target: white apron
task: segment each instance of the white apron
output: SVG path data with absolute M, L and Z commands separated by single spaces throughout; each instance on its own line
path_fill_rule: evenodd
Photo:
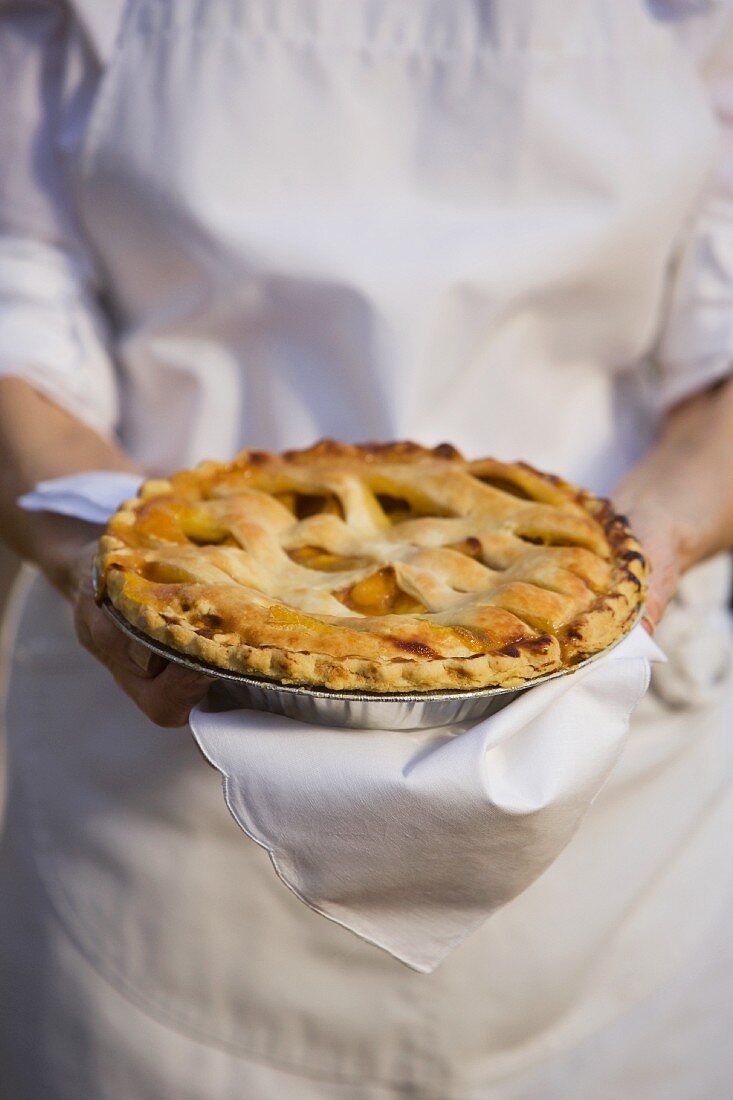
M 107 284 L 120 382 L 122 438 L 151 472 L 252 446 L 301 446 L 316 437 L 449 439 L 472 454 L 522 457 L 606 491 L 645 446 L 654 418 L 645 396 L 655 377 L 643 361 L 662 318 L 666 271 L 677 239 L 706 179 L 714 146 L 709 109 L 667 25 L 642 3 L 513 3 L 313 0 L 149 0 L 131 5 L 78 147 L 66 141 L 84 233 Z M 38 580 L 17 594 L 15 644 L 8 688 L 9 812 L 1 871 L 0 952 L 10 977 L 6 1061 L 18 1100 L 202 1100 L 425 1097 L 722 1099 L 733 1079 L 730 1055 L 716 1040 L 733 1023 L 732 958 L 719 947 L 733 884 L 726 844 L 733 823 L 726 693 L 675 709 L 652 694 L 638 712 L 628 750 L 569 848 L 528 891 L 494 917 L 430 976 L 418 975 L 305 908 L 275 877 L 265 852 L 244 838 L 226 813 L 217 774 L 205 765 L 186 732 L 153 728 L 74 641 L 66 607 Z M 713 570 L 706 598 L 723 605 L 726 573 Z

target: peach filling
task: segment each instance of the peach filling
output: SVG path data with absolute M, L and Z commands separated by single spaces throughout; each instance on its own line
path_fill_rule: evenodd
M 412 518 L 419 513 L 415 511 L 410 503 L 407 499 L 384 493 L 377 493 L 376 499 L 381 509 L 392 524 L 400 523 L 407 519 Z
M 297 564 L 315 570 L 327 572 L 338 572 L 363 568 L 369 565 L 369 559 L 364 558 L 344 556 L 329 552 L 319 547 L 305 546 L 288 551 L 288 556 Z
M 220 522 L 204 508 L 189 507 L 182 509 L 180 517 L 181 529 L 189 540 L 199 545 L 219 544 L 227 540 L 230 533 L 227 528 L 223 527 Z
M 309 494 L 294 490 L 273 493 L 272 495 L 292 513 L 299 521 L 317 514 L 332 514 L 344 519 L 344 512 L 338 497 L 331 493 Z
M 392 526 L 412 519 L 433 516 L 441 516 L 449 514 L 439 503 L 417 489 L 411 489 L 408 496 L 399 495 L 399 487 L 395 486 L 397 493 L 384 492 L 378 491 L 378 487 L 372 486 L 374 497 L 383 514 Z
M 345 606 L 365 616 L 375 616 L 393 614 L 422 614 L 428 609 L 421 602 L 402 590 L 399 586 L 393 567 L 387 566 L 352 585 L 348 588 L 334 594 Z
M 133 529 L 124 533 L 125 541 L 130 545 L 146 546 L 167 542 L 183 544 L 189 541 L 199 545 L 221 544 L 225 542 L 237 545 L 230 532 L 207 507 L 164 498 L 154 498 L 144 502 L 137 512 Z M 111 530 L 124 534 L 112 521 Z
M 492 644 L 490 640 L 487 636 L 480 633 L 461 626 L 454 626 L 449 628 L 454 635 L 457 636 L 461 643 L 473 653 L 484 653 L 490 651 Z
M 482 546 L 480 540 L 475 537 L 469 537 L 457 543 L 447 545 L 446 548 L 456 551 L 474 559 L 480 560 L 482 552 Z
M 140 574 L 145 580 L 159 584 L 187 584 L 200 583 L 196 575 L 177 565 L 160 561 L 145 562 L 140 570 Z
M 269 618 L 273 621 L 289 626 L 298 626 L 310 630 L 320 631 L 331 629 L 327 623 L 291 608 L 284 605 L 274 604 L 269 609 Z
M 521 486 L 511 479 L 497 476 L 474 474 L 477 480 L 505 494 L 510 495 L 523 500 L 533 500 L 533 496 Z

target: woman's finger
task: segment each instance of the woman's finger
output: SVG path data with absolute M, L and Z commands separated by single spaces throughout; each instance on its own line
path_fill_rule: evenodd
M 660 593 L 652 575 L 648 592 L 641 623 L 650 635 L 654 634 L 668 602 L 669 598 L 666 592 Z
M 88 571 L 84 571 L 74 605 L 75 626 L 80 643 L 108 668 L 121 688 L 152 721 L 163 727 L 178 727 L 186 724 L 191 708 L 205 696 L 212 681 L 209 676 L 171 664 L 136 641 L 127 637 L 95 602 L 92 586 Z
M 153 678 L 160 674 L 166 666 L 167 662 L 140 643 L 127 637 L 97 605 L 90 591 L 85 589 L 79 593 L 75 607 L 75 623 L 77 634 L 83 646 L 107 666 L 125 667 L 127 671 L 140 677 Z
M 167 665 L 165 660 L 140 643 L 126 636 L 96 603 L 93 609 L 88 612 L 88 620 L 95 649 L 102 657 L 124 665 L 131 672 L 136 674 L 140 677 L 153 678 L 160 674 Z
M 127 667 L 110 665 L 110 669 L 117 683 L 150 720 L 161 727 L 172 728 L 186 725 L 191 709 L 204 698 L 213 681 L 211 677 L 168 663 L 164 670 L 153 679 L 145 679 L 129 671 Z

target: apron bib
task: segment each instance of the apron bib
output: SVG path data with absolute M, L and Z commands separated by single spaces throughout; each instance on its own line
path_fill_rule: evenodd
M 651 19 L 643 2 L 442 0 L 218 0 L 132 3 L 93 109 L 81 156 L 75 166 L 80 215 L 112 290 L 123 391 L 123 439 L 147 470 L 161 472 L 211 456 L 227 459 L 240 447 L 304 447 L 321 434 L 347 439 L 419 437 L 426 445 L 448 439 L 470 451 L 523 458 L 606 489 L 647 439 L 637 408 L 638 365 L 657 334 L 672 251 L 705 181 L 715 144 L 710 108 L 668 25 Z

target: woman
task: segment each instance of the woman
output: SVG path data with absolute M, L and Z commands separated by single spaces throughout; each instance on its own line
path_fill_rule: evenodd
M 733 544 L 733 397 L 731 163 L 720 143 L 733 97 L 733 11 L 730 4 L 477 0 L 358 0 L 142 0 L 128 4 L 113 48 L 116 20 L 90 3 L 0 4 L 3 88 L 2 251 L 2 510 L 9 542 L 40 569 L 17 593 L 11 617 L 16 637 L 8 683 L 9 803 L 2 867 L 1 949 L 11 1001 L 3 1014 L 4 1058 L 16 1096 L 105 1100 L 255 1097 L 723 1097 L 733 1078 L 727 1033 L 731 1020 L 731 860 L 724 849 L 733 811 L 725 716 L 731 680 L 724 557 L 690 574 L 668 618 L 673 674 L 639 707 L 627 752 L 573 842 L 547 872 L 428 976 L 415 974 L 307 910 L 274 877 L 265 853 L 241 837 L 182 725 L 207 683 L 175 667 L 153 667 L 100 616 L 88 592 L 89 526 L 20 512 L 14 501 L 38 480 L 84 469 L 164 471 L 246 446 L 301 446 L 316 437 L 449 439 L 469 452 L 523 458 L 608 493 L 628 512 L 655 565 L 647 617 L 654 627 L 686 570 Z

